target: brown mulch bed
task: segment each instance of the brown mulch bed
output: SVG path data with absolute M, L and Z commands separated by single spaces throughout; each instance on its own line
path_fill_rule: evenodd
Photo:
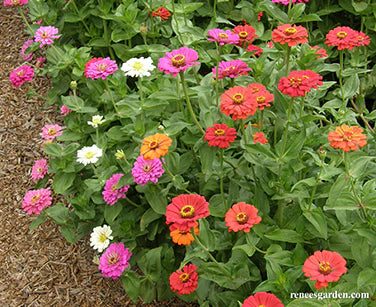
M 61 123 L 61 118 L 58 114 L 56 106 L 43 108 L 44 101 L 34 98 L 26 99 L 27 90 L 23 85 L 18 89 L 13 88 L 9 81 L 9 73 L 24 62 L 20 53 L 23 42 L 30 38 L 25 34 L 23 23 L 16 10 L 0 6 L 0 47 L 1 55 L 0 78 L 1 83 L 0 104 L 0 265 L 0 306 L 142 306 L 141 302 L 134 304 L 127 297 L 122 287 L 120 279 L 115 280 L 103 278 L 96 265 L 92 261 L 94 253 L 90 247 L 87 238 L 73 245 L 66 242 L 57 226 L 49 221 L 32 231 L 28 230 L 33 218 L 22 211 L 22 199 L 26 192 L 34 186 L 31 176 L 31 168 L 35 160 L 42 159 L 40 131 L 45 124 Z M 36 77 L 32 85 L 41 94 L 45 94 L 49 80 Z M 156 302 L 147 306 L 192 306 L 176 299 L 168 302 Z

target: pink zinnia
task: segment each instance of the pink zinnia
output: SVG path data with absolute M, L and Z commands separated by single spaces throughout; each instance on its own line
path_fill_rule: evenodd
M 224 30 L 216 28 L 208 31 L 208 37 L 209 35 L 208 41 L 214 42 L 218 42 L 222 47 L 225 44 L 238 44 L 239 42 L 239 35 L 229 30 Z
M 101 78 L 101 79 L 105 80 L 108 76 L 112 74 L 119 69 L 115 61 L 111 60 L 109 57 L 105 58 L 99 58 L 93 58 L 86 63 L 85 65 L 84 74 L 86 78 L 90 78 L 93 80 Z
M 28 4 L 28 0 L 4 0 L 4 6 L 21 6 L 25 4 Z
M 22 202 L 22 207 L 26 213 L 27 212 L 30 215 L 34 213 L 38 215 L 39 215 L 43 208 L 51 205 L 52 202 L 51 191 L 47 189 L 41 189 L 37 190 L 31 190 L 27 192 Z
M 150 181 L 154 182 L 152 183 L 157 183 L 159 178 L 161 177 L 164 172 L 164 170 L 162 166 L 162 162 L 157 158 L 155 158 L 151 160 L 146 160 L 142 157 L 144 156 L 139 156 L 134 164 L 134 166 L 132 170 L 132 175 L 136 184 L 144 185 Z
M 35 66 L 38 68 L 43 68 L 44 64 L 44 63 L 46 60 L 46 58 L 44 57 L 39 57 L 37 58 L 36 58 L 35 62 Z
M 23 84 L 28 81 L 32 81 L 33 79 L 34 74 L 34 70 L 31 66 L 27 65 L 23 65 L 11 72 L 10 76 L 9 78 L 12 85 L 17 88 Z
M 290 1 L 288 0 L 272 0 L 273 3 L 281 3 L 286 6 L 288 6 Z M 304 3 L 310 1 L 308 0 L 292 0 L 292 3 Z
M 126 194 L 125 194 L 128 190 L 130 186 L 126 185 L 120 188 L 117 188 L 117 185 L 121 177 L 125 175 L 121 174 L 113 174 L 111 178 L 106 181 L 105 185 L 104 190 L 102 193 L 105 202 L 111 206 L 115 204 L 120 198 L 126 198 Z
M 26 49 L 32 45 L 33 44 L 33 40 L 27 40 L 23 45 L 21 50 L 21 54 L 22 54 L 24 60 L 27 61 L 31 61 L 33 57 L 33 52 L 29 52 L 31 53 L 25 55 L 25 53 Z
M 174 51 L 170 52 L 166 52 L 166 57 L 160 58 L 158 63 L 158 67 L 160 71 L 166 74 L 171 74 L 174 78 L 180 71 L 184 71 L 188 69 L 188 68 L 192 66 L 199 65 L 199 62 L 195 62 L 198 60 L 198 53 L 194 50 L 187 47 L 183 47 Z
M 57 136 L 61 136 L 62 134 L 62 127 L 58 125 L 47 125 L 42 128 L 42 138 L 46 139 L 47 140 L 54 140 Z
M 232 60 L 227 62 L 225 61 L 220 62 L 218 68 L 218 79 L 222 79 L 226 77 L 235 78 L 242 75 L 248 75 L 248 72 L 251 70 L 246 63 L 241 60 Z M 214 77 L 215 79 L 216 77 L 216 71 L 217 67 L 216 67 L 212 69 L 212 70 Z
M 36 181 L 40 179 L 43 179 L 45 175 L 46 175 L 48 171 L 48 167 L 46 159 L 42 159 L 36 161 L 32 168 L 32 178 L 35 182 Z
M 129 265 L 128 261 L 132 254 L 129 250 L 129 248 L 125 248 L 123 242 L 118 243 L 113 243 L 109 246 L 101 257 L 100 260 L 99 270 L 101 270 L 104 277 L 110 277 L 114 280 L 121 276 L 123 272 Z
M 34 38 L 35 42 L 40 42 L 40 48 L 41 48 L 45 45 L 49 45 L 54 43 L 53 39 L 57 39 L 61 36 L 56 34 L 58 34 L 58 28 L 56 28 L 52 26 L 41 26 L 35 33 Z
M 72 112 L 73 111 L 64 105 L 60 108 L 60 114 L 64 116 L 65 116 Z

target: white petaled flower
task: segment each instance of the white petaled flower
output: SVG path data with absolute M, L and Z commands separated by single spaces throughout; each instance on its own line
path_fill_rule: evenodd
M 90 239 L 90 246 L 91 246 L 99 252 L 101 252 L 109 246 L 110 242 L 113 238 L 111 235 L 112 231 L 110 227 L 111 226 L 105 225 L 101 226 L 98 226 L 94 228 L 91 234 Z
M 138 58 L 133 58 L 122 64 L 121 70 L 125 73 L 126 76 L 137 77 L 151 76 L 150 71 L 154 70 L 155 68 L 152 61 L 151 57 L 146 58 L 142 57 Z
M 95 145 L 93 145 L 89 147 L 84 147 L 81 149 L 77 151 L 77 157 L 78 157 L 76 161 L 85 165 L 89 164 L 90 163 L 96 163 L 98 160 L 102 155 L 102 149 L 99 148 Z
M 100 125 L 106 121 L 104 119 L 103 121 L 103 116 L 99 115 L 95 115 L 93 116 L 92 117 L 92 121 L 88 121 L 87 123 L 95 128 L 96 128 Z

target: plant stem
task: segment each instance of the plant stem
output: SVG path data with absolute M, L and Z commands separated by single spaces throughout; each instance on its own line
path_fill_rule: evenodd
M 172 173 L 168 168 L 166 162 L 164 162 L 163 165 L 163 167 L 166 172 L 172 179 L 174 181 L 176 177 Z M 181 189 L 183 190 L 187 193 L 189 194 L 193 194 L 193 193 L 185 188 Z
M 109 52 L 111 58 L 114 59 L 116 58 L 112 49 L 110 45 L 109 32 L 108 34 L 107 22 L 104 18 L 103 20 L 104 36 L 105 42 Z
M 220 162 L 220 175 L 219 173 L 220 181 L 220 192 L 221 194 L 224 207 L 224 208 L 228 209 L 227 206 L 226 198 L 225 198 L 223 186 L 223 170 L 224 154 L 224 150 L 222 149 L 221 148 L 219 152 Z
M 292 0 L 289 0 L 288 9 L 287 15 L 289 15 L 292 5 Z
M 141 119 L 143 122 L 144 118 L 144 114 L 143 105 L 144 100 L 143 99 L 142 82 L 142 77 L 139 77 L 139 81 L 138 79 L 139 85 L 138 83 L 139 91 L 140 98 L 141 110 Z
M 284 61 L 284 65 L 286 65 L 286 75 L 290 74 L 289 73 L 289 64 L 291 49 L 289 46 L 288 49 L 286 53 L 285 54 Z
M 44 100 L 45 102 L 47 99 L 47 98 L 43 96 L 38 93 L 32 88 L 30 86 L 27 82 L 25 84 L 26 86 L 29 90 L 31 92 L 38 97 Z
M 128 203 L 137 208 L 140 208 L 141 206 L 142 205 L 138 205 L 127 197 L 125 199 Z
M 340 64 L 339 77 L 339 81 L 340 85 L 341 95 L 343 103 L 345 103 L 345 100 L 343 86 L 343 82 L 342 78 L 343 70 L 344 61 L 343 50 L 339 50 Z
M 217 9 L 217 0 L 214 0 L 213 9 L 214 16 L 214 20 L 218 19 L 217 18 L 217 11 L 216 13 Z
M 193 120 L 203 135 L 205 135 L 205 132 L 199 123 L 195 115 L 190 101 L 185 83 L 184 73 L 182 70 L 179 74 L 181 79 L 181 81 L 183 88 L 184 93 L 188 108 L 189 111 Z
M 182 112 L 183 112 L 184 108 L 183 104 L 181 100 L 181 94 L 180 87 L 180 83 L 178 78 L 175 78 L 176 82 L 177 93 L 178 97 L 178 101 L 179 111 Z
M 374 130 L 369 123 L 366 118 L 365 119 L 363 115 L 360 111 L 354 102 L 352 98 L 351 101 L 351 103 L 353 106 L 355 110 L 359 115 L 360 117 L 366 125 L 370 131 L 374 134 L 375 134 L 375 131 Z
M 302 117 L 304 106 L 304 101 L 305 97 L 303 96 L 301 97 L 300 108 L 300 119 L 302 122 Z
M 247 233 L 246 234 L 246 240 L 249 245 L 257 251 L 264 254 L 267 254 L 267 252 L 260 249 L 254 244 L 253 243 L 251 239 L 251 233 L 249 232 Z
M 81 17 L 79 13 L 78 7 L 77 6 L 75 2 L 75 0 L 72 0 L 68 3 L 72 3 L 75 10 L 77 14 L 80 18 L 80 20 L 83 24 L 87 32 L 90 33 L 90 31 L 87 25 L 83 19 Z
M 293 102 L 293 98 L 291 98 L 291 100 L 289 104 L 288 111 L 288 117 L 286 125 L 285 130 L 283 137 L 283 141 L 282 145 L 281 156 L 283 156 L 287 142 L 288 131 L 290 120 L 292 108 Z
M 244 137 L 244 141 L 245 145 L 248 144 L 248 137 L 244 128 L 244 124 L 242 119 L 239 119 L 240 129 Z
M 109 85 L 107 79 L 104 80 L 104 81 L 106 89 L 109 95 L 114 108 L 117 114 L 119 114 L 119 112 L 116 106 L 112 93 L 109 87 Z
M 316 181 L 312 191 L 311 196 L 309 200 L 308 206 L 308 210 L 306 211 L 310 212 L 311 210 L 312 202 L 315 195 L 318 184 L 319 183 L 322 172 L 323 166 L 323 161 L 321 161 L 320 170 L 318 175 L 316 179 Z
M 17 6 L 19 12 L 21 16 L 27 27 L 31 33 L 32 36 L 34 36 L 34 34 L 35 34 L 26 18 L 20 6 Z
M 51 46 L 51 47 L 58 55 L 64 62 L 67 66 L 71 63 L 67 62 L 63 54 L 61 54 L 59 50 L 54 46 L 54 44 L 49 45 Z
M 216 106 L 218 109 L 219 103 L 219 66 L 221 54 L 221 50 L 220 47 L 216 41 L 217 58 L 216 75 L 216 82 L 215 86 L 216 94 Z
M 176 31 L 179 38 L 183 46 L 184 45 L 185 45 L 183 38 L 180 33 L 179 26 L 177 19 L 177 17 L 175 9 L 175 5 L 174 0 L 171 1 L 172 4 L 173 18 L 174 16 L 173 20 L 174 18 L 176 26 Z

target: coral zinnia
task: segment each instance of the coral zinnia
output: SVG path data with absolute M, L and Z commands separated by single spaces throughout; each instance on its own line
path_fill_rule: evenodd
M 99 58 L 93 58 L 86 63 L 85 66 L 84 70 L 84 74 L 86 78 L 90 78 L 93 80 L 101 78 L 103 80 L 105 80 L 108 76 L 112 74 L 119 69 L 115 61 L 111 60 L 109 57 L 105 58 Z
M 171 290 L 178 293 L 178 295 L 186 294 L 190 294 L 191 292 L 195 291 L 198 285 L 198 275 L 196 272 L 197 266 L 193 264 L 188 264 L 190 265 L 185 265 L 181 271 L 177 271 L 171 274 L 169 278 Z
M 31 66 L 27 65 L 24 65 L 12 71 L 9 78 L 12 85 L 16 88 L 17 88 L 23 84 L 28 81 L 32 81 L 33 79 L 34 74 L 34 70 Z
M 292 71 L 287 77 L 281 78 L 278 85 L 278 89 L 284 94 L 289 95 L 290 97 L 294 97 L 305 96 L 313 88 L 317 88 L 322 85 L 322 76 L 310 70 L 304 70 L 300 71 Z
M 129 260 L 132 254 L 129 250 L 129 248 L 124 248 L 124 242 L 118 243 L 113 243 L 106 249 L 105 253 L 101 256 L 100 260 L 100 264 L 98 268 L 102 271 L 102 275 L 106 277 L 110 277 L 114 280 L 121 276 L 122 272 L 129 266 L 128 260 Z
M 306 277 L 311 277 L 310 280 L 317 280 L 315 287 L 319 290 L 323 287 L 327 287 L 329 282 L 335 282 L 339 280 L 340 276 L 347 272 L 346 264 L 346 260 L 338 253 L 325 250 L 321 251 L 317 251 L 305 261 L 302 269 Z
M 309 48 L 312 50 L 317 50 L 315 51 L 316 57 L 316 59 L 321 58 L 327 58 L 328 56 L 328 54 L 327 54 L 325 49 L 321 48 L 318 46 L 314 46 Z
M 214 124 L 213 126 L 208 128 L 204 137 L 204 140 L 208 141 L 209 146 L 216 146 L 220 148 L 228 148 L 232 142 L 236 139 L 236 135 L 237 133 L 235 129 L 229 127 L 225 124 Z
M 180 229 L 175 223 L 171 225 L 170 224 L 169 230 L 170 228 L 170 235 L 172 239 L 173 242 L 179 245 L 189 245 L 194 241 L 194 237 L 191 233 L 191 229 L 188 230 L 184 229 Z M 199 234 L 198 224 L 199 223 L 195 222 L 194 231 L 195 235 Z
M 248 46 L 246 50 L 248 52 L 253 52 L 253 55 L 258 57 L 259 56 L 263 53 L 263 49 L 261 47 L 251 44 L 249 45 Z
M 326 39 L 325 43 L 329 46 L 335 46 L 340 50 L 346 49 L 350 50 L 357 46 L 359 40 L 358 39 L 358 32 L 354 30 L 349 27 L 345 26 L 346 27 L 337 27 L 329 31 L 327 35 L 326 34 Z
M 367 143 L 366 138 L 368 137 L 362 133 L 363 129 L 357 126 L 352 126 L 350 127 L 344 124 L 336 128 L 335 131 L 329 132 L 328 135 L 328 141 L 330 141 L 330 145 L 331 147 L 340 149 L 348 153 L 350 150 L 357 150 L 362 147 L 364 147 Z
M 263 144 L 267 144 L 268 142 L 268 141 L 265 136 L 264 133 L 260 132 L 257 132 L 252 135 L 254 142 L 254 144 L 259 143 Z
M 221 99 L 220 108 L 221 112 L 228 116 L 232 115 L 232 119 L 236 120 L 237 119 L 244 119 L 251 115 L 254 115 L 257 109 L 257 104 L 255 100 L 256 99 L 252 99 L 251 91 L 244 87 L 236 86 L 231 88 L 226 91 L 221 95 Z
M 358 37 L 357 47 L 358 46 L 368 46 L 370 43 L 370 37 L 368 36 L 364 33 L 360 31 L 358 33 L 357 31 Z
M 158 8 L 158 9 L 153 11 L 152 14 L 153 17 L 160 17 L 162 21 L 163 20 L 168 20 L 171 15 L 171 14 L 166 8 L 162 7 Z
M 252 227 L 257 224 L 261 222 L 261 217 L 257 215 L 258 209 L 251 205 L 244 202 L 240 202 L 235 204 L 226 212 L 225 219 L 226 225 L 228 228 L 228 232 L 232 231 L 237 232 L 241 230 L 245 232 L 249 232 Z
M 210 213 L 208 209 L 209 204 L 204 197 L 196 194 L 182 194 L 178 196 L 173 198 L 171 202 L 166 209 L 166 224 L 174 223 L 179 229 L 189 231 L 189 229 L 196 226 L 196 220 L 202 218 L 207 217 Z
M 303 27 L 294 25 L 286 24 L 284 25 L 278 26 L 277 28 L 272 31 L 272 38 L 273 42 L 277 42 L 281 44 L 283 44 L 287 43 L 289 47 L 295 46 L 299 44 L 302 44 L 308 42 L 308 33 L 306 29 Z
M 182 47 L 182 48 L 175 50 L 171 52 L 167 52 L 165 57 L 159 59 L 158 63 L 158 67 L 160 71 L 166 74 L 171 74 L 174 78 L 180 71 L 184 71 L 192 66 L 199 65 L 199 62 L 195 62 L 198 60 L 198 53 L 194 50 L 187 47 Z
M 111 206 L 115 204 L 120 198 L 126 198 L 126 194 L 125 194 L 128 190 L 130 186 L 128 185 L 124 185 L 123 187 L 117 188 L 117 185 L 121 177 L 125 175 L 122 174 L 115 174 L 111 176 L 111 178 L 106 181 L 105 185 L 104 190 L 102 193 L 105 202 Z
M 140 155 L 143 155 L 144 159 L 147 160 L 151 160 L 155 158 L 158 158 L 167 154 L 168 152 L 168 147 L 172 144 L 172 140 L 165 134 L 156 133 L 154 135 L 144 138 L 140 150 Z
M 266 107 L 270 107 L 270 105 L 269 103 L 274 101 L 274 95 L 265 89 L 263 90 L 257 91 L 257 92 L 251 95 L 251 99 L 254 101 L 257 106 L 258 109 L 262 111 Z M 249 85 L 248 88 L 249 89 L 250 89 Z
M 258 37 L 255 33 L 257 32 L 256 31 L 252 26 L 246 24 L 244 25 L 239 25 L 235 27 L 231 30 L 239 36 L 239 41 L 238 45 L 241 47 L 248 47 L 246 46 L 250 44 Z
M 255 294 L 250 296 L 243 302 L 242 307 L 261 307 L 259 306 L 268 307 L 284 307 L 284 306 L 280 300 L 273 294 L 265 292 L 258 292 Z
M 157 158 L 149 160 L 145 160 L 143 156 L 139 156 L 134 164 L 134 166 L 132 169 L 132 175 L 136 184 L 144 185 L 150 181 L 157 184 L 159 178 L 161 177 L 164 172 L 164 170 L 162 166 L 162 162 Z
M 239 36 L 229 30 L 224 30 L 216 28 L 208 31 L 208 37 L 209 35 L 208 41 L 214 42 L 218 42 L 221 47 L 225 44 L 238 44 L 239 42 Z
M 248 72 L 251 70 L 246 63 L 241 60 L 232 60 L 227 62 L 225 61 L 221 61 L 218 66 L 213 68 L 212 71 L 215 79 L 216 77 L 216 71 L 218 68 L 218 79 L 222 79 L 226 77 L 234 78 L 238 77 L 242 75 L 248 75 Z
M 47 189 L 40 189 L 38 190 L 29 190 L 24 197 L 23 201 L 22 202 L 22 207 L 26 213 L 27 212 L 30 216 L 33 213 L 39 215 L 42 210 L 47 206 L 50 206 L 52 202 L 51 191 Z

